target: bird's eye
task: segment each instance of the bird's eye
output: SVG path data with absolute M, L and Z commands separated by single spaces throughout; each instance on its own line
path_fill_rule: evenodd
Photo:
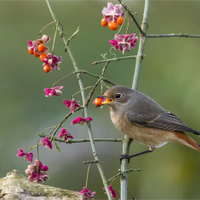
M 117 98 L 121 98 L 123 96 L 119 93 L 114 96 Z

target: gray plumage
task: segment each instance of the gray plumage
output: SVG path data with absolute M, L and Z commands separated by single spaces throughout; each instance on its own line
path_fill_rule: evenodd
M 146 95 L 140 92 L 131 89 L 125 86 L 118 86 L 120 85 L 109 88 L 104 95 L 108 98 L 112 98 L 114 101 L 114 103 L 109 105 L 111 106 L 113 110 L 117 109 L 120 110 L 120 106 L 126 104 L 127 104 L 126 108 L 128 109 L 124 110 L 123 109 L 123 113 L 127 118 L 130 122 L 136 125 L 144 127 L 160 129 L 171 131 L 186 132 L 191 132 L 197 135 L 200 135 L 200 132 L 194 130 L 185 124 L 177 117 L 173 114 L 163 108 L 157 103 L 152 99 Z M 117 93 L 118 94 L 122 94 L 120 98 L 116 98 Z M 107 94 L 110 96 L 105 95 Z

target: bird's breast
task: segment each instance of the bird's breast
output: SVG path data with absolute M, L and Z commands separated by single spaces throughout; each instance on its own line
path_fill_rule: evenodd
M 125 115 L 118 115 L 118 114 L 114 112 L 110 112 L 111 118 L 112 121 L 118 130 L 119 130 L 128 136 L 128 137 L 138 141 L 139 142 L 145 145 L 153 147 L 158 147 L 162 146 L 168 142 L 169 141 L 175 141 L 175 136 L 173 132 L 159 129 L 153 128 L 144 127 L 136 125 L 130 122 Z

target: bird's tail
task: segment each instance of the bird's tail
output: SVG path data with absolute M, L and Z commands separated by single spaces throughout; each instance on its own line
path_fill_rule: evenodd
M 200 151 L 200 145 L 197 143 L 191 138 L 186 134 L 184 133 L 179 132 L 175 132 L 176 140 L 178 142 L 185 145 L 198 151 Z

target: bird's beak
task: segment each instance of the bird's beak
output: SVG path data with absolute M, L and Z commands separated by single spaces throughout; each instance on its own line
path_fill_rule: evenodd
M 106 98 L 106 100 L 101 103 L 103 105 L 108 104 L 113 102 L 113 99 L 111 98 Z
M 113 99 L 111 98 L 107 98 L 106 96 L 102 95 L 97 97 L 105 99 L 101 104 L 101 105 L 105 105 L 113 102 Z

